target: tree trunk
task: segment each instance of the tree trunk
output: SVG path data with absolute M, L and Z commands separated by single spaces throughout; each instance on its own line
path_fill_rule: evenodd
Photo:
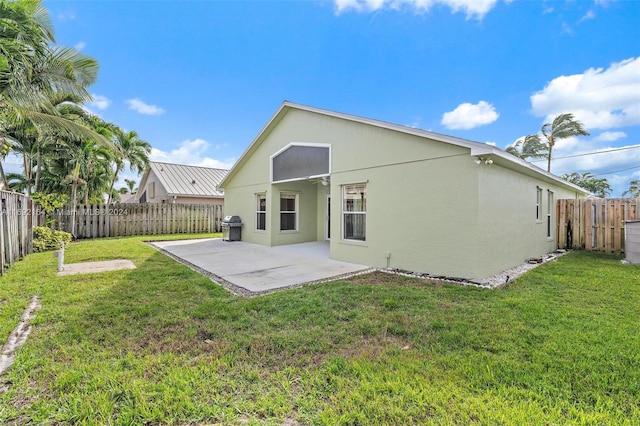
M 548 152 L 548 164 L 547 171 L 550 172 L 551 166 L 551 158 L 552 148 L 550 145 Z
M 116 179 L 117 181 L 118 172 L 117 167 L 115 172 L 114 170 L 114 174 L 113 177 L 111 181 L 110 188 L 108 193 L 108 197 L 107 204 L 110 204 L 112 200 L 113 191 L 115 184 Z
M 0 160 L 0 175 L 3 185 L 3 189 L 5 190 L 9 190 L 9 187 L 7 179 L 3 169 L 2 163 Z
M 38 144 L 37 151 L 37 167 L 35 181 L 34 188 L 34 192 L 39 192 L 39 186 L 42 164 L 42 155 L 41 148 L 40 144 Z
M 551 134 L 547 136 L 548 146 L 548 164 L 547 171 L 550 172 L 551 170 L 552 151 L 553 147 L 555 144 L 555 142 L 553 134 Z
M 77 192 L 77 181 L 72 182 L 71 199 L 71 229 L 67 231 L 70 232 L 74 240 L 76 239 L 75 225 L 76 223 L 76 212 L 77 204 L 76 200 Z
M 31 167 L 32 165 L 30 160 L 28 156 L 23 153 L 23 164 L 25 179 L 27 184 L 26 185 L 27 195 L 30 196 L 31 194 L 31 183 L 30 185 L 31 179 L 32 171 Z

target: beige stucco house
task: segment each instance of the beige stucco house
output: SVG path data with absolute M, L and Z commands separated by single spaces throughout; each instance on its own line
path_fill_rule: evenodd
M 493 146 L 385 122 L 284 102 L 220 184 L 225 192 L 225 215 L 239 215 L 244 223 L 241 240 L 271 246 L 325 240 L 330 243 L 330 258 L 366 265 L 468 279 L 483 279 L 520 264 L 526 260 L 555 250 L 555 199 L 585 197 L 584 190 Z
M 145 171 L 141 180 L 135 201 L 141 203 L 203 204 L 224 205 L 224 194 L 219 185 L 229 170 L 159 162 L 150 162 L 149 166 Z

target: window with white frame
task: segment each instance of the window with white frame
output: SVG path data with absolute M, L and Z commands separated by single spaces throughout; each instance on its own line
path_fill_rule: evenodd
M 343 185 L 342 192 L 343 240 L 366 241 L 366 184 L 356 184 L 354 185 Z
M 297 218 L 298 198 L 298 194 L 282 193 L 280 195 L 280 231 L 293 231 L 297 230 Z
M 547 237 L 550 238 L 552 237 L 552 215 L 554 204 L 554 193 L 548 189 L 547 194 Z
M 266 230 L 266 193 L 260 193 L 256 195 L 256 230 Z
M 537 221 L 541 221 L 542 196 L 542 188 L 538 187 L 537 186 L 536 206 L 536 219 Z

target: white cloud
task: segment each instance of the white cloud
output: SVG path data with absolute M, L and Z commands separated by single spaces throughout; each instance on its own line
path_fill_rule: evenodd
M 102 95 L 92 94 L 92 98 L 93 98 L 92 102 L 90 102 L 88 106 L 90 107 L 94 107 L 100 110 L 104 110 L 108 108 L 111 104 L 111 100 L 107 98 L 108 97 Z
M 565 34 L 572 35 L 574 34 L 574 30 L 572 28 L 568 23 L 563 21 L 561 25 L 562 33 Z
M 594 19 L 596 15 L 595 14 L 593 11 L 594 10 L 590 10 L 580 19 L 580 23 L 581 22 L 589 20 Z
M 619 131 L 615 132 L 609 131 L 607 131 L 602 133 L 595 138 L 596 141 L 611 142 L 615 141 L 619 139 L 626 138 L 627 134 L 624 132 Z
M 576 172 L 589 172 L 597 175 L 600 173 L 609 173 L 615 171 L 623 171 L 628 168 L 636 166 L 640 163 L 640 146 L 636 145 L 632 145 L 620 147 L 603 147 L 596 149 L 589 149 L 589 145 L 585 145 L 574 151 L 569 154 L 576 157 L 568 158 L 558 158 L 564 156 L 564 151 L 559 151 L 553 156 L 557 158 L 553 162 L 553 172 L 557 174 Z
M 611 64 L 610 68 L 591 68 L 580 74 L 558 77 L 549 82 L 545 88 L 531 96 L 532 112 L 538 116 L 545 116 L 547 120 L 563 113 L 570 112 L 589 129 L 607 129 L 640 124 L 640 56 Z
M 197 139 L 193 140 L 186 140 L 181 143 L 179 147 L 168 152 L 153 148 L 150 155 L 151 161 L 167 162 L 172 163 L 215 168 L 228 169 L 232 167 L 236 160 L 235 158 L 231 158 L 220 160 L 208 157 L 205 154 L 210 146 L 209 142 L 202 139 Z
M 86 42 L 82 41 L 79 42 L 75 44 L 77 45 L 74 45 L 74 49 L 78 51 L 82 51 L 86 46 Z
M 165 110 L 159 107 L 154 105 L 150 105 L 137 98 L 133 98 L 135 99 L 130 99 L 126 101 L 130 109 L 135 111 L 141 114 L 148 115 L 159 115 L 164 114 Z
M 58 19 L 62 21 L 75 20 L 76 18 L 76 13 L 71 10 L 67 10 L 65 11 L 60 12 L 56 15 Z
M 449 129 L 469 129 L 492 123 L 498 119 L 499 115 L 496 111 L 493 105 L 485 101 L 481 101 L 477 104 L 463 103 L 457 107 L 452 111 L 444 113 L 440 123 Z
M 334 0 L 336 8 L 338 14 L 350 9 L 360 12 L 373 12 L 385 8 L 396 10 L 404 9 L 404 8 L 412 10 L 416 13 L 426 13 L 433 5 L 443 5 L 450 8 L 453 13 L 462 12 L 466 13 L 466 19 L 470 19 L 474 18 L 480 20 L 492 9 L 494 8 L 498 0 Z

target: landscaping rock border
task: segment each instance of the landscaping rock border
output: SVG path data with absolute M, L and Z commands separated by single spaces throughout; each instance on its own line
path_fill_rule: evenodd
M 382 272 L 394 274 L 409 277 L 469 286 L 473 286 L 486 289 L 494 289 L 502 287 L 526 272 L 543 264 L 555 260 L 568 252 L 561 249 L 546 255 L 529 259 L 524 263 L 495 275 L 481 280 L 472 280 L 454 277 L 436 276 L 428 274 L 415 273 L 396 269 L 378 269 Z

